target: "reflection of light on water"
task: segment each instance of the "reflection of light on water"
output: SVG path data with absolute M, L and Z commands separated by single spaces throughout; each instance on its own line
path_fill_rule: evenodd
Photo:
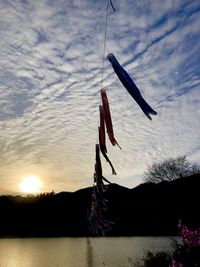
M 133 266 L 137 260 L 142 259 L 146 250 L 170 250 L 172 247 L 172 241 L 173 237 L 107 237 L 99 238 L 91 237 L 89 238 L 12 238 L 9 239 L 3 238 L 0 239 L 0 266 L 9 267 L 17 266 L 24 267 L 67 267 L 101 267 L 105 266 L 112 267 Z
M 87 241 L 86 254 L 86 267 L 90 267 L 94 266 L 91 264 L 93 264 L 92 255 L 92 249 L 91 242 L 89 238 L 89 237 L 85 240 Z

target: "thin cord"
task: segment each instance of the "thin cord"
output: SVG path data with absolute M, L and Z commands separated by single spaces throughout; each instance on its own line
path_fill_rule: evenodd
M 112 2 L 112 0 L 110 0 L 110 3 L 112 7 L 114 12 L 116 11 L 116 10 Z
M 109 4 L 109 0 L 107 0 L 107 4 L 106 15 L 105 27 L 104 38 L 103 51 L 102 64 L 101 79 L 101 90 L 103 87 L 103 82 L 104 66 L 104 61 L 105 57 L 106 45 L 107 35 L 108 19 L 108 14 Z

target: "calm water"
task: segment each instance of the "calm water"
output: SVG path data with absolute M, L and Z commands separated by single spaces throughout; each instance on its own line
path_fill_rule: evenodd
M 145 250 L 151 249 L 158 250 L 170 250 L 170 246 L 173 238 L 167 237 L 109 237 L 104 238 L 29 238 L 4 238 L 0 239 L 0 267 L 98 267 L 102 266 L 115 267 L 127 267 L 132 265 L 128 262 L 128 257 L 141 258 Z

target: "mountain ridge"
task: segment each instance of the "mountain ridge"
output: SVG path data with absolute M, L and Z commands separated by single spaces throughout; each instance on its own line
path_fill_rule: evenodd
M 185 224 L 194 229 L 200 227 L 200 216 L 198 211 L 200 202 L 199 198 L 200 178 L 200 174 L 182 178 L 169 182 L 165 181 L 157 184 L 149 183 L 144 183 L 130 189 L 114 183 L 107 185 L 108 190 L 105 193 L 105 197 L 108 201 L 108 210 L 105 215 L 109 219 L 115 222 L 111 231 L 107 232 L 107 236 L 164 235 L 178 235 L 178 220 L 182 219 Z M 87 215 L 91 205 L 91 199 L 92 187 L 88 187 L 72 192 L 60 192 L 56 194 L 48 193 L 30 197 L 10 196 L 0 196 L 0 212 L 1 216 L 0 225 L 0 236 L 89 236 Z

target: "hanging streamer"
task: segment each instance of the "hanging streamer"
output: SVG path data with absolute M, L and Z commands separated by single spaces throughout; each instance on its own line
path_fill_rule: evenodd
M 100 156 L 99 144 L 96 144 L 96 157 L 95 170 L 95 174 L 94 178 L 96 179 L 97 189 L 100 194 L 106 191 L 106 188 L 103 182 L 102 175 L 102 167 L 101 163 Z
M 101 97 L 104 110 L 105 121 L 106 125 L 107 132 L 111 143 L 113 146 L 117 144 L 119 146 L 120 150 L 121 148 L 117 142 L 114 136 L 114 134 L 112 122 L 110 110 L 109 105 L 107 94 L 105 89 L 101 89 Z
M 106 144 L 105 129 L 105 119 L 104 110 L 102 105 L 100 105 L 99 108 L 100 121 L 99 134 L 99 138 L 100 150 L 103 150 L 106 154 L 107 152 Z
M 150 106 L 145 100 L 142 96 L 139 90 L 136 85 L 133 81 L 129 75 L 123 68 L 119 63 L 114 55 L 115 54 L 109 53 L 111 54 L 108 54 L 107 58 L 110 62 L 111 63 L 114 70 L 119 79 L 124 86 L 140 107 L 146 116 L 151 120 L 152 120 L 150 114 L 155 115 L 157 114 L 157 112 L 153 110 Z
M 105 137 L 105 123 L 104 123 L 105 121 L 104 110 L 102 105 L 100 105 L 99 108 L 100 115 L 100 119 L 99 136 L 99 142 L 100 150 L 102 154 L 106 160 L 109 164 L 112 170 L 112 174 L 115 175 L 117 174 L 110 160 L 107 155 L 107 151 Z

